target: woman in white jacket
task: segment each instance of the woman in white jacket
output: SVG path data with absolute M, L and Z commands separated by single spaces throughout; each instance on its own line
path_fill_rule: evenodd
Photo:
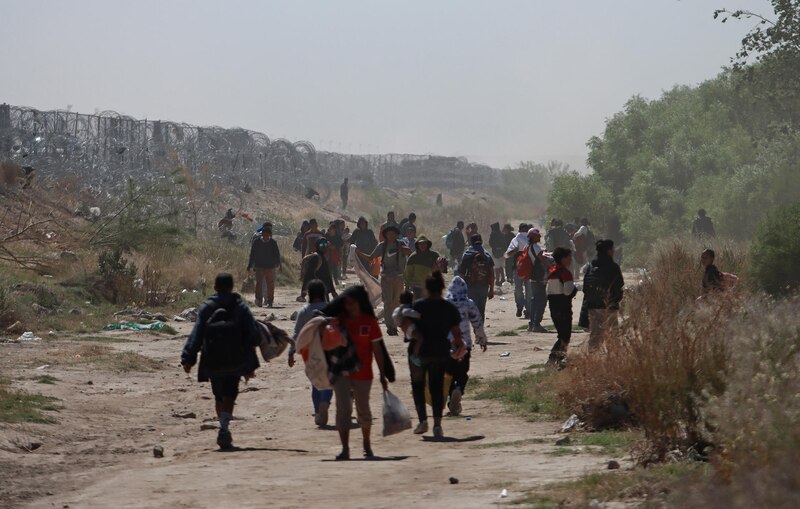
M 457 307 L 461 315 L 460 329 L 467 351 L 461 360 L 450 359 L 446 371 L 452 375 L 453 379 L 449 393 L 448 408 L 452 416 L 460 416 L 462 409 L 461 401 L 469 377 L 470 359 L 473 346 L 472 330 L 475 334 L 475 341 L 485 353 L 487 346 L 487 340 L 484 328 L 484 320 L 475 302 L 469 298 L 467 284 L 461 276 L 455 276 L 448 288 L 447 300 Z

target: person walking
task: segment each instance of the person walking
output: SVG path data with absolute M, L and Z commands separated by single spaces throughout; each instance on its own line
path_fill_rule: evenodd
M 572 248 L 570 235 L 564 227 L 564 222 L 560 219 L 554 218 L 551 222 L 551 229 L 547 231 L 545 238 L 545 246 L 548 252 L 553 252 L 556 248 L 560 247 L 568 249 Z
M 295 358 L 296 352 L 295 343 L 303 327 L 320 311 L 328 304 L 326 297 L 326 289 L 325 285 L 322 281 L 315 279 L 310 281 L 307 288 L 309 301 L 299 312 L 296 320 L 293 340 L 288 353 L 288 366 L 292 368 L 295 364 Z M 329 416 L 329 408 L 333 395 L 333 389 L 318 390 L 312 383 L 312 391 L 311 395 L 314 412 L 315 423 L 318 427 L 327 425 Z M 308 354 L 301 352 L 306 362 Z
M 449 392 L 448 408 L 451 416 L 459 416 L 462 411 L 462 399 L 469 377 L 471 353 L 473 347 L 472 330 L 475 334 L 475 341 L 481 348 L 484 353 L 487 349 L 487 339 L 484 329 L 484 319 L 474 301 L 469 298 L 467 284 L 460 276 L 455 276 L 448 287 L 447 301 L 453 304 L 459 311 L 461 318 L 459 326 L 466 349 L 465 355 L 460 359 L 449 358 L 446 368 L 446 372 L 451 374 L 453 378 Z
M 404 275 L 407 259 L 412 251 L 398 239 L 399 231 L 398 227 L 389 225 L 384 228 L 383 233 L 385 240 L 378 244 L 370 255 L 357 250 L 358 257 L 370 261 L 380 257 L 381 263 L 380 279 L 384 309 L 384 319 L 388 336 L 398 336 L 397 327 L 392 317 L 393 312 L 400 302 L 400 295 L 404 289 Z
M 346 340 L 352 343 L 361 366 L 355 373 L 334 375 L 332 383 L 336 401 L 336 427 L 341 441 L 342 449 L 336 460 L 350 460 L 349 436 L 354 402 L 356 407 L 357 421 L 362 430 L 363 454 L 367 460 L 375 457 L 371 445 L 372 415 L 369 402 L 373 377 L 373 358 L 379 368 L 379 380 L 384 391 L 388 390 L 388 381 L 386 376 L 383 337 L 367 292 L 361 285 L 348 288 L 323 310 L 323 314 L 337 320 L 338 324 L 346 334 Z
M 505 224 L 502 229 L 504 250 L 503 251 L 503 256 L 505 267 L 505 278 L 508 283 L 514 284 L 514 275 L 516 271 L 515 259 L 506 257 L 505 254 L 509 246 L 516 236 L 511 225 L 512 224 Z
M 426 278 L 437 268 L 437 261 L 439 258 L 439 254 L 431 249 L 433 243 L 422 234 L 414 244 L 415 250 L 408 259 L 404 275 L 406 288 L 414 294 L 414 299 L 417 300 L 424 297 L 424 287 Z
M 379 240 L 384 242 L 385 238 L 385 234 L 384 232 L 386 228 L 390 227 L 394 227 L 397 231 L 399 236 L 400 229 L 399 231 L 399 226 L 395 218 L 395 212 L 391 211 L 387 213 L 387 221 L 380 226 L 379 235 Z
M 378 242 L 373 231 L 369 227 L 368 221 L 363 217 L 359 217 L 357 223 L 356 228 L 353 232 L 350 238 L 350 243 L 356 246 L 356 249 L 364 253 L 372 253 L 378 244 Z M 362 259 L 358 259 L 358 262 L 362 263 L 365 269 L 370 270 L 369 262 Z
M 338 222 L 334 221 L 329 224 L 329 227 L 325 236 L 329 243 L 329 248 L 327 251 L 327 258 L 335 285 L 340 285 L 343 246 L 344 242 L 338 230 Z
M 583 281 L 584 305 L 588 311 L 590 337 L 588 345 L 591 352 L 596 351 L 601 347 L 609 331 L 616 327 L 618 319 L 618 312 L 623 295 L 624 280 L 620 267 L 614 260 L 614 242 L 608 239 L 596 241 L 596 256 L 588 267 Z
M 519 318 L 524 316 L 525 320 L 530 318 L 529 300 L 531 294 L 530 281 L 522 278 L 518 273 L 517 269 L 517 265 L 519 258 L 527 249 L 529 241 L 528 237 L 529 225 L 525 223 L 520 223 L 518 233 L 510 242 L 505 253 L 506 260 L 512 260 L 514 268 L 513 272 L 514 290 L 514 295 L 516 306 L 516 316 Z
M 554 264 L 549 272 L 546 288 L 551 317 L 554 323 L 558 336 L 556 341 L 551 350 L 547 364 L 559 367 L 566 357 L 566 353 L 571 339 L 573 313 L 572 308 L 572 301 L 577 292 L 570 267 L 572 262 L 570 249 L 557 248 L 553 253 Z
M 233 292 L 234 284 L 233 275 L 226 273 L 216 275 L 214 287 L 216 293 L 200 306 L 194 327 L 182 350 L 181 365 L 186 373 L 190 373 L 200 352 L 200 363 L 198 369 L 198 382 L 210 382 L 215 402 L 215 409 L 220 428 L 217 438 L 217 445 L 222 449 L 230 449 L 234 445 L 229 426 L 233 416 L 234 405 L 239 393 L 239 385 L 241 377 L 251 378 L 260 364 L 254 349 L 260 344 L 261 337 L 254 318 L 241 296 Z
M 408 217 L 402 221 L 399 226 L 401 231 L 401 235 L 406 238 L 407 234 L 407 230 L 410 228 L 414 228 L 415 232 L 416 232 L 417 227 L 416 223 L 417 219 L 417 215 L 413 212 L 411 212 Z
M 441 424 L 444 405 L 444 376 L 449 358 L 461 359 L 465 354 L 466 348 L 462 338 L 460 329 L 461 315 L 457 307 L 443 298 L 445 283 L 441 272 L 435 271 L 426 281 L 427 297 L 414 303 L 413 309 L 421 315 L 416 326 L 423 339 L 417 364 L 409 359 L 409 365 L 414 402 L 419 422 L 413 433 L 420 434 L 428 433 L 427 411 L 425 397 L 426 379 L 431 397 L 432 412 L 434 420 L 433 435 L 437 438 L 445 437 Z M 409 355 L 413 352 L 409 346 Z
M 572 238 L 575 249 L 573 256 L 573 260 L 575 263 L 575 269 L 573 272 L 577 278 L 580 274 L 581 269 L 587 264 L 590 259 L 590 248 L 593 249 L 596 242 L 595 236 L 590 226 L 589 220 L 583 217 L 580 221 L 580 227 L 575 233 Z
M 305 302 L 305 298 L 309 283 L 313 280 L 318 280 L 322 281 L 326 289 L 326 300 L 329 293 L 334 298 L 337 296 L 336 287 L 334 283 L 327 257 L 327 253 L 330 246 L 328 241 L 325 237 L 321 237 L 317 241 L 315 252 L 305 257 L 301 263 L 301 276 L 302 282 L 301 295 L 297 299 L 298 302 Z
M 272 223 L 263 223 L 261 235 L 253 240 L 250 251 L 247 270 L 255 272 L 255 305 L 260 308 L 265 301 L 268 308 L 272 308 L 274 303 L 275 283 L 276 270 L 280 270 L 281 262 L 279 246 L 272 236 Z
M 715 229 L 711 218 L 707 216 L 706 210 L 701 208 L 698 211 L 697 215 L 693 221 L 692 230 L 692 234 L 696 239 L 704 240 L 716 237 Z
M 701 264 L 704 268 L 704 273 L 702 279 L 702 283 L 703 293 L 706 294 L 724 291 L 724 280 L 723 275 L 715 265 L 715 252 L 710 249 L 705 249 L 701 254 Z
M 308 230 L 304 233 L 301 249 L 301 255 L 304 257 L 315 252 L 316 246 L 319 239 L 325 237 L 325 232 L 323 232 L 319 229 L 317 219 L 313 218 L 309 220 Z
M 458 221 L 456 227 L 449 232 L 446 238 L 446 246 L 450 255 L 451 261 L 454 265 L 454 266 L 460 262 L 466 247 L 463 231 L 464 227 L 464 221 Z
M 346 211 L 349 199 L 349 179 L 345 177 L 343 182 L 340 186 L 340 196 L 342 203 L 342 209 Z
M 491 255 L 484 249 L 481 235 L 476 233 L 470 239 L 470 248 L 466 250 L 458 267 L 455 272 L 467 282 L 469 297 L 474 301 L 481 313 L 481 315 L 485 320 L 485 312 L 487 299 L 492 299 L 494 295 L 495 282 L 493 274 L 494 265 Z
M 491 231 L 489 239 L 489 244 L 494 264 L 495 287 L 501 286 L 505 281 L 505 262 L 504 255 L 509 243 L 506 239 L 500 228 L 500 222 L 490 224 Z
M 529 310 L 530 314 L 530 319 L 528 332 L 543 333 L 549 332 L 541 325 L 547 305 L 546 278 L 552 263 L 544 256 L 544 252 L 539 243 L 541 240 L 541 232 L 537 229 L 533 228 L 528 231 L 528 257 L 532 265 L 530 284 Z

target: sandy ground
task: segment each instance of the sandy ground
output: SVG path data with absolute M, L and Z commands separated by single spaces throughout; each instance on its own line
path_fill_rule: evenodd
M 129 342 L 108 344 L 117 350 L 130 350 L 164 362 L 161 368 L 151 372 L 119 373 L 85 364 L 40 366 L 42 361 L 78 344 L 61 339 L 34 344 L 0 344 L 0 372 L 17 387 L 59 398 L 63 409 L 53 414 L 58 424 L 0 425 L 0 507 L 52 508 L 299 507 L 442 507 L 479 508 L 513 502 L 525 489 L 602 470 L 610 458 L 589 454 L 552 456 L 560 422 L 531 422 L 505 412 L 498 402 L 472 399 L 468 388 L 462 417 L 444 419 L 446 440 L 439 442 L 407 432 L 387 438 L 380 437 L 381 396 L 376 384 L 372 391 L 373 445 L 378 461 L 333 462 L 340 448 L 336 430 L 317 428 L 313 422 L 309 383 L 300 364 L 290 369 L 283 359 L 263 366 L 240 397 L 232 430 L 238 450 L 221 453 L 215 445 L 216 430 L 201 430 L 201 424 L 215 424 L 210 387 L 183 373 L 178 364 L 179 352 L 191 324 L 172 323 L 182 332 L 176 337 L 125 332 L 105 333 L 128 338 Z M 486 353 L 474 352 L 471 375 L 486 379 L 518 374 L 530 366 L 544 362 L 556 335 L 519 333 L 518 337 L 495 337 L 500 331 L 517 329 L 526 322 L 514 316 L 513 296 L 506 285 L 506 294 L 489 302 L 488 333 L 493 342 Z M 391 388 L 414 412 L 402 340 L 388 338 L 387 342 L 397 368 L 398 380 Z M 279 289 L 276 301 L 286 308 L 256 311 L 257 318 L 275 312 L 280 327 L 291 328 L 290 314 L 298 308 L 293 290 Z M 36 383 L 33 379 L 45 373 L 59 379 L 53 386 Z M 359 458 L 360 432 L 352 430 L 352 456 Z M 41 447 L 31 452 L 21 451 L 18 443 L 41 442 Z M 580 348 L 587 335 L 574 334 L 572 349 Z M 155 445 L 164 447 L 165 458 L 153 458 Z M 174 418 L 175 412 L 195 412 L 196 418 Z M 459 479 L 459 484 L 449 484 L 450 476 Z M 527 439 L 525 444 L 502 444 Z M 504 488 L 510 497 L 498 498 Z M 533 443 L 537 436 L 545 443 Z

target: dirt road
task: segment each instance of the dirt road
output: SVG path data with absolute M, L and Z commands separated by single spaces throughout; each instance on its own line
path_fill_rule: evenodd
M 232 428 L 238 451 L 220 452 L 215 445 L 216 429 L 201 430 L 201 425 L 215 425 L 210 388 L 183 373 L 177 365 L 180 348 L 191 324 L 173 324 L 182 332 L 178 337 L 122 332 L 94 334 L 95 339 L 119 351 L 132 351 L 164 363 L 152 372 L 122 372 L 78 360 L 71 353 L 89 338 L 0 345 L 2 376 L 15 381 L 12 386 L 58 398 L 63 408 L 54 414 L 57 424 L 2 425 L 0 438 L 0 507 L 85 508 L 132 507 L 151 508 L 300 507 L 445 507 L 478 508 L 511 502 L 526 488 L 602 470 L 609 458 L 593 455 L 556 456 L 554 444 L 560 422 L 530 422 L 504 412 L 495 401 L 473 399 L 468 386 L 463 417 L 444 419 L 445 441 L 435 442 L 408 432 L 386 438 L 380 437 L 381 392 L 373 386 L 373 446 L 379 461 L 333 462 L 340 447 L 335 429 L 319 429 L 313 423 L 309 384 L 299 364 L 290 370 L 284 359 L 264 366 L 241 394 Z M 518 374 L 530 366 L 544 362 L 555 335 L 520 332 L 518 336 L 498 337 L 500 331 L 518 330 L 525 322 L 514 316 L 513 297 L 506 286 L 506 295 L 489 302 L 488 333 L 492 343 L 487 353 L 473 353 L 472 375 L 486 379 Z M 395 337 L 386 340 L 398 370 L 398 381 L 390 388 L 413 408 L 403 343 Z M 275 312 L 280 327 L 291 328 L 290 313 L 299 308 L 293 291 L 279 290 L 277 300 L 287 308 L 256 311 L 257 318 Z M 360 453 L 358 430 L 352 431 L 352 457 Z M 21 452 L 20 443 L 41 442 L 34 452 Z M 56 378 L 52 386 L 35 382 L 43 373 Z M 152 451 L 157 444 L 164 448 L 165 458 L 154 458 Z M 573 337 L 573 348 L 579 348 L 585 339 L 582 333 Z M 178 418 L 173 413 L 194 412 L 197 418 Z M 458 484 L 449 484 L 450 476 L 459 479 Z M 122 342 L 107 342 L 109 338 L 129 340 Z M 498 498 L 504 488 L 510 497 Z

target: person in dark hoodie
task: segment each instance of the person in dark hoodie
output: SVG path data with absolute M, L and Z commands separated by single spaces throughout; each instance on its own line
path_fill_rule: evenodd
M 504 255 L 510 241 L 506 242 L 506 238 L 500 228 L 500 222 L 490 225 L 491 231 L 489 239 L 489 244 L 494 264 L 495 286 L 501 286 L 505 280 L 505 262 Z
M 483 242 L 480 234 L 475 234 L 471 236 L 470 247 L 465 251 L 460 263 L 455 272 L 467 282 L 469 297 L 474 301 L 481 313 L 481 317 L 485 319 L 486 301 L 494 297 L 494 291 L 495 281 L 493 275 L 494 263 L 491 256 L 483 247 Z
M 355 245 L 357 250 L 366 253 L 372 253 L 378 243 L 373 230 L 369 229 L 369 222 L 363 217 L 358 217 L 357 226 L 351 235 L 349 242 L 354 245 Z M 369 262 L 363 259 L 357 258 L 368 271 L 370 270 Z
M 620 267 L 614 260 L 614 241 L 607 239 L 596 241 L 596 251 L 597 255 L 591 262 L 584 276 L 583 284 L 584 300 L 584 306 L 588 312 L 588 317 L 590 332 L 589 347 L 590 351 L 595 351 L 600 348 L 609 330 L 613 329 L 617 325 L 619 307 L 623 297 L 624 280 Z
M 280 270 L 281 262 L 279 246 L 272 236 L 272 223 L 264 223 L 260 236 L 254 239 L 251 246 L 247 270 L 255 272 L 255 305 L 260 308 L 265 301 L 268 308 L 272 308 L 274 302 L 275 276 L 276 270 Z
M 328 239 L 324 237 L 317 239 L 315 253 L 307 256 L 303 259 L 301 269 L 302 283 L 301 296 L 296 299 L 300 302 L 305 302 L 308 284 L 315 279 L 322 281 L 326 288 L 326 300 L 329 293 L 334 299 L 337 294 L 327 257 L 327 253 L 330 246 Z
M 190 373 L 192 368 L 197 362 L 197 356 L 202 350 L 198 372 L 198 382 L 210 381 L 220 428 L 216 442 L 222 450 L 232 448 L 233 441 L 229 426 L 238 394 L 241 377 L 251 378 L 260 365 L 254 348 L 260 343 L 261 337 L 254 318 L 241 296 L 233 292 L 234 283 L 232 274 L 221 273 L 216 276 L 214 289 L 217 291 L 200 307 L 197 320 L 181 354 L 181 364 L 186 373 Z

